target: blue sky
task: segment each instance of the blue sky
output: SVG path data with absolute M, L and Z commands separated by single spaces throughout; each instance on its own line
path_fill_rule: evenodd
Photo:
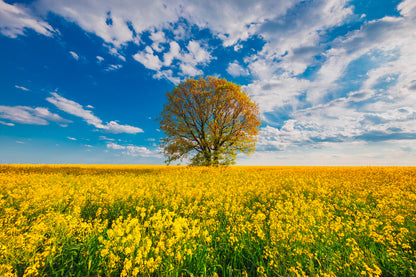
M 240 154 L 236 163 L 242 165 L 416 165 L 416 0 L 358 0 L 354 1 L 332 0 L 298 1 L 294 0 L 248 1 L 163 1 L 109 0 L 97 1 L 71 0 L 0 1 L 0 163 L 67 163 L 164 164 L 158 144 L 163 135 L 156 120 L 165 102 L 165 93 L 187 78 L 203 75 L 219 76 L 241 85 L 260 106 L 262 121 L 256 153 L 249 156 Z

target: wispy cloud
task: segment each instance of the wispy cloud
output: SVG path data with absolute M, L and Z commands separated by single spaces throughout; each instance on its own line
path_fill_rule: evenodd
M 114 71 L 119 69 L 123 67 L 122 66 L 121 64 L 112 64 L 108 66 L 107 67 L 105 70 L 106 71 Z
M 29 91 L 29 89 L 25 87 L 17 85 L 14 86 L 14 87 L 21 90 L 25 91 Z
M 153 156 L 157 156 L 157 154 L 151 151 L 145 147 L 139 146 L 129 145 L 125 146 L 114 143 L 107 143 L 107 147 L 108 149 L 119 150 L 123 150 L 122 152 L 124 155 L 133 156 L 149 157 Z
M 15 126 L 15 124 L 13 123 L 8 122 L 0 121 L 0 124 L 8 126 Z
M 52 36 L 55 31 L 48 23 L 37 17 L 33 15 L 26 9 L 24 7 L 17 4 L 12 5 L 4 2 L 3 0 L 0 0 L 0 33 L 11 38 L 15 38 L 19 35 L 24 35 L 26 29 L 31 29 L 40 34 L 47 36 Z
M 72 137 L 67 136 L 69 137 L 66 138 L 73 141 L 77 141 L 77 139 Z
M 105 137 L 107 136 L 99 136 L 100 141 L 101 140 L 113 141 L 116 139 Z
M 56 114 L 52 113 L 46 108 L 39 107 L 35 108 L 24 106 L 16 106 L 12 107 L 8 106 L 0 106 L 0 118 L 6 119 L 16 123 L 24 124 L 45 125 L 49 124 L 49 121 L 59 123 L 63 126 L 68 123 L 73 122 L 63 118 Z M 10 123 L 5 125 L 13 126 Z
M 65 112 L 70 114 L 81 118 L 89 124 L 99 129 L 106 131 L 110 133 L 125 133 L 134 134 L 139 133 L 144 131 L 140 128 L 128 125 L 121 125 L 114 121 L 104 124 L 102 120 L 93 114 L 92 111 L 84 109 L 84 107 L 78 103 L 74 101 L 65 98 L 61 96 L 54 92 L 51 92 L 52 97 L 48 97 L 46 100 L 55 105 L 59 109 Z
M 72 51 L 69 51 L 69 53 L 75 60 L 79 60 L 80 57 L 79 56 L 76 52 Z

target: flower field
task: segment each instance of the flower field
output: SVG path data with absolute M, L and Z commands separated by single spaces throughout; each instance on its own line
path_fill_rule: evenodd
M 108 166 L 0 165 L 0 276 L 7 276 L 203 276 L 416 276 L 416 167 L 221 167 L 217 168 L 166 166 Z

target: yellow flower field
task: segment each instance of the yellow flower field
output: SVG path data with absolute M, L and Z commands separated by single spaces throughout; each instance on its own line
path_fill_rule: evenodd
M 416 167 L 222 167 L 216 168 L 165 166 L 128 166 L 0 165 L 0 276 L 7 276 L 196 276 L 416 276 Z

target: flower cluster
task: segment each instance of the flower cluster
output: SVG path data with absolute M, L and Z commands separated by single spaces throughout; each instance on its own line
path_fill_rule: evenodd
M 299 276 L 414 276 L 416 271 L 416 168 L 410 167 L 229 167 L 221 168 L 166 166 L 106 166 L 0 165 L 0 276 L 64 275 L 101 276 Z

